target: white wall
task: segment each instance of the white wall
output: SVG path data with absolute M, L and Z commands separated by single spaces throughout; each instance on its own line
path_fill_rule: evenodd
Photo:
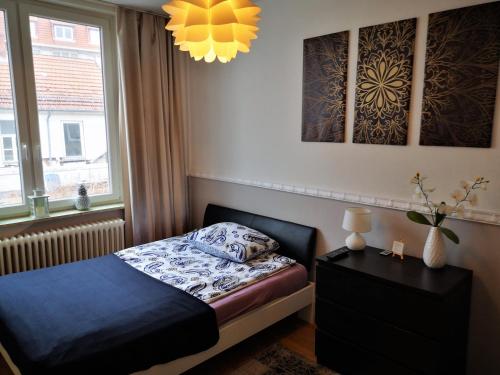
M 486 176 L 493 181 L 488 192 L 480 197 L 480 208 L 500 212 L 500 169 L 495 161 L 500 161 L 500 113 L 496 110 L 493 143 L 491 149 L 424 147 L 418 145 L 419 138 L 427 21 L 429 13 L 482 2 L 471 0 L 307 0 L 273 0 L 260 2 L 262 13 L 259 36 L 248 55 L 240 55 L 229 64 L 191 64 L 192 101 L 191 156 L 191 173 L 196 174 L 204 173 L 220 177 L 239 178 L 329 189 L 340 192 L 357 193 L 396 199 L 411 199 L 409 179 L 417 170 L 429 176 L 433 185 L 439 189 L 435 198 L 448 199 L 460 180 L 480 175 Z M 418 17 L 409 130 L 408 146 L 389 146 L 352 144 L 352 136 L 357 48 L 357 31 L 359 27 L 404 19 Z M 306 38 L 345 30 L 350 30 L 347 118 L 347 143 L 301 143 L 302 69 L 302 40 Z M 497 109 L 500 98 L 497 94 Z
M 435 198 L 446 198 L 461 179 L 483 174 L 493 180 L 489 190 L 480 196 L 480 208 L 500 213 L 500 94 L 498 94 L 494 125 L 493 147 L 489 149 L 422 147 L 418 145 L 424 69 L 427 17 L 428 13 L 484 2 L 471 0 L 270 0 L 258 2 L 262 7 L 261 31 L 249 55 L 240 55 L 227 65 L 198 63 L 190 63 L 190 175 L 206 175 L 216 179 L 256 180 L 261 182 L 321 188 L 326 190 L 406 200 L 411 198 L 410 177 L 418 170 L 428 175 L 441 194 Z M 352 144 L 353 107 L 357 49 L 357 31 L 359 27 L 410 18 L 418 17 L 408 147 Z M 448 244 L 449 263 L 474 270 L 474 279 L 469 354 L 469 374 L 498 374 L 500 367 L 500 271 L 500 227 L 451 219 L 448 226 L 457 232 L 462 240 L 459 246 Z M 305 38 L 349 29 L 350 35 L 346 144 L 301 143 L 302 70 L 302 42 Z M 347 234 L 339 228 L 343 212 L 348 203 L 192 177 L 190 182 L 193 225 L 199 225 L 205 205 L 212 202 L 314 226 L 319 229 L 318 255 L 340 246 Z M 409 244 L 409 253 L 420 257 L 428 228 L 409 222 L 401 211 L 374 207 L 374 230 L 366 237 L 371 245 L 388 248 L 394 239 L 402 238 Z

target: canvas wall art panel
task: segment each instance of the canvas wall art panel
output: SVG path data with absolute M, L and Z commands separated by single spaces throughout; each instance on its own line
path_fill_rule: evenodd
M 500 52 L 500 2 L 485 4 L 430 14 L 428 30 L 420 144 L 432 146 L 477 147 L 487 148 L 491 146 L 492 131 L 498 75 Z
M 354 130 L 353 135 L 353 143 L 359 143 L 397 145 L 406 145 L 407 141 L 408 123 L 413 65 L 414 47 L 416 28 L 416 19 L 408 19 L 400 21 L 362 28 L 359 32 L 359 44 L 356 89 Z
M 346 102 L 347 69 L 348 59 L 348 43 L 349 33 L 345 31 L 317 37 L 305 39 L 303 46 L 303 92 L 302 125 L 302 141 L 309 142 L 344 142 Z

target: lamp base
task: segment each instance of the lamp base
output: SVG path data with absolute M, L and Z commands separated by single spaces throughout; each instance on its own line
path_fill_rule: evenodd
M 351 250 L 360 251 L 358 250 L 363 250 L 366 246 L 366 242 L 363 236 L 357 232 L 353 232 L 347 237 L 345 242 L 347 247 Z

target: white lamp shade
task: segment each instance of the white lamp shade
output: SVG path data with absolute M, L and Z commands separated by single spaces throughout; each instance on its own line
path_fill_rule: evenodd
M 362 233 L 371 232 L 371 212 L 369 209 L 358 207 L 353 207 L 351 208 L 347 208 L 344 215 L 343 223 L 342 227 L 346 230 L 354 232 Z

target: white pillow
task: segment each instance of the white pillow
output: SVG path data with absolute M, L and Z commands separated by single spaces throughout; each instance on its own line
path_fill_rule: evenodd
M 222 258 L 228 259 L 234 262 L 243 263 L 260 255 L 267 252 L 273 252 L 279 248 L 278 242 L 258 231 L 236 223 L 230 222 L 221 222 L 186 234 L 186 238 L 199 249 L 209 254 Z

